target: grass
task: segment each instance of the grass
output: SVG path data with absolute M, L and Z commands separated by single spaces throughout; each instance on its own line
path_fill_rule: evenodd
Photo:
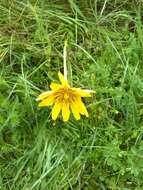
M 143 56 L 142 52 L 143 46 L 143 30 L 142 13 L 143 9 L 141 1 L 125 0 L 91 0 L 87 1 L 63 0 L 36 0 L 10 1 L 0 0 L 0 7 L 0 124 L 0 190 L 120 190 L 143 190 L 143 184 L 143 93 Z M 63 48 L 65 39 L 68 40 L 67 56 L 68 61 L 69 79 L 73 86 L 96 90 L 96 95 L 90 99 L 86 99 L 86 103 L 90 116 L 77 121 L 71 116 L 70 121 L 64 124 L 60 118 L 54 123 L 51 119 L 51 108 L 38 108 L 35 99 L 41 92 L 49 89 L 49 84 L 53 81 L 57 81 L 57 73 L 60 69 L 63 73 Z

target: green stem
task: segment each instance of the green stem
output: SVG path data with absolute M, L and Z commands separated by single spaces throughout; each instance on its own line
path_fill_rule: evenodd
M 67 81 L 67 66 L 66 62 L 67 52 L 66 50 L 67 46 L 67 40 L 65 40 L 63 53 L 64 67 L 64 77 Z

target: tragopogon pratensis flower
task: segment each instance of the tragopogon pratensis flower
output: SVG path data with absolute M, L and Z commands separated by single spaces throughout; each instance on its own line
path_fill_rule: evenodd
M 74 88 L 70 86 L 68 82 L 64 77 L 61 72 L 58 72 L 59 79 L 61 83 L 62 84 L 59 84 L 52 82 L 50 86 L 51 90 L 51 91 L 44 92 L 38 96 L 37 100 L 40 101 L 41 101 L 38 106 L 41 107 L 46 107 L 54 104 L 52 111 L 52 119 L 55 120 L 56 120 L 60 112 L 62 112 L 63 121 L 68 121 L 70 116 L 70 112 L 71 110 L 76 120 L 79 120 L 80 118 L 80 114 L 85 116 L 88 117 L 88 113 L 86 108 L 83 102 L 82 101 L 82 97 L 91 97 L 91 93 L 95 92 L 91 90 L 85 90 L 78 88 Z

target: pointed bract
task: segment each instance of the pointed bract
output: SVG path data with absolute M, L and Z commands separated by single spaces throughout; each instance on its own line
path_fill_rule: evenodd
M 60 82 L 63 84 L 61 85 L 68 86 L 68 82 L 64 77 L 64 75 L 60 72 L 58 72 L 58 75 Z

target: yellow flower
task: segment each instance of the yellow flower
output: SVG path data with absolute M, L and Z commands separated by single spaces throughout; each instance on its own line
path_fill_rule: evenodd
M 68 82 L 61 73 L 62 72 L 58 72 L 58 74 L 61 84 L 53 83 L 50 84 L 51 91 L 44 92 L 38 96 L 37 100 L 40 101 L 41 101 L 38 106 L 40 107 L 44 107 L 49 106 L 54 104 L 52 111 L 52 119 L 55 120 L 56 120 L 61 110 L 62 112 L 63 121 L 68 121 L 70 116 L 70 110 L 71 110 L 75 118 L 78 120 L 80 119 L 80 114 L 88 117 L 88 113 L 86 108 L 83 102 L 82 101 L 82 97 L 91 97 L 91 93 L 95 92 L 91 90 L 83 90 L 79 88 L 72 88 L 68 83 Z

